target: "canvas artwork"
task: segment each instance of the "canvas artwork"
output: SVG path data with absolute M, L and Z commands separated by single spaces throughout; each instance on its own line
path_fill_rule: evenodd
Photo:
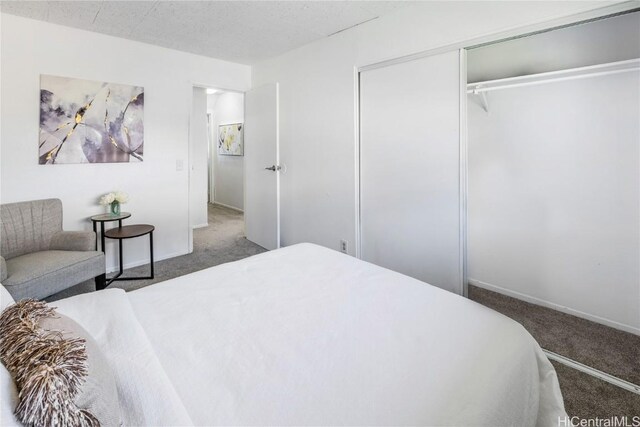
M 138 162 L 143 160 L 144 123 L 144 91 L 142 87 L 45 75 L 41 75 L 40 88 L 40 119 L 39 164 Z
M 219 125 L 218 140 L 218 152 L 220 155 L 243 156 L 243 123 L 236 123 L 234 124 Z

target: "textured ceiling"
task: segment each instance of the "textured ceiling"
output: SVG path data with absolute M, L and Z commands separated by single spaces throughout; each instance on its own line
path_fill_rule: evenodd
M 391 12 L 412 2 L 398 1 L 0 1 L 1 12 L 138 41 L 240 63 L 250 64 L 285 52 L 363 22 Z

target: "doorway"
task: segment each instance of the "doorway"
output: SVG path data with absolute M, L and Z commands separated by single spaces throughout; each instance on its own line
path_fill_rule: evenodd
M 212 88 L 206 88 L 207 100 L 208 170 L 208 197 L 209 203 L 231 209 L 243 213 L 244 207 L 244 93 L 228 91 Z
M 189 145 L 189 199 L 190 245 L 192 252 L 195 246 L 194 235 L 199 229 L 209 227 L 214 223 L 218 225 L 227 218 L 242 226 L 236 233 L 262 248 L 270 250 L 279 247 L 279 175 L 284 172 L 278 162 L 278 98 L 277 83 L 242 92 L 212 87 L 198 86 L 193 87 Z
M 244 238 L 244 138 L 244 93 L 211 87 L 193 86 L 192 107 L 190 126 L 190 167 L 189 171 L 190 203 L 190 221 L 193 232 L 192 243 L 194 252 L 207 247 L 214 241 L 237 241 Z

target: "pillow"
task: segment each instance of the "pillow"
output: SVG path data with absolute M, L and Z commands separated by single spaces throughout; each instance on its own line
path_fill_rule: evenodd
M 15 303 L 14 299 L 4 286 L 0 284 L 0 311 L 2 311 L 8 306 L 14 303 Z
M 2 364 L 0 364 L 0 426 L 20 426 L 19 421 L 15 418 L 14 411 L 18 403 L 18 394 L 16 386 L 10 374 Z
M 18 395 L 16 386 L 12 379 L 10 374 L 3 365 L 0 364 L 0 426 L 16 426 L 20 425 L 19 423 L 13 414 L 18 402 Z M 15 302 L 7 290 L 0 283 L 0 311 Z
M 19 401 L 15 411 L 17 419 L 25 425 L 43 425 L 108 426 L 121 424 L 117 391 L 114 377 L 103 354 L 91 336 L 73 320 L 57 313 L 43 302 L 32 300 L 23 300 L 6 308 L 0 316 L 0 359 L 11 374 L 19 392 Z

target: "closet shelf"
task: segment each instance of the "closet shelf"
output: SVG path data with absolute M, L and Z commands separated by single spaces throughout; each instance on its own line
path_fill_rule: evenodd
M 542 73 L 473 83 L 467 84 L 467 93 L 481 96 L 481 100 L 485 111 L 488 111 L 488 100 L 485 92 L 554 82 L 594 77 L 636 71 L 640 71 L 640 58 L 628 60 L 562 70 Z

